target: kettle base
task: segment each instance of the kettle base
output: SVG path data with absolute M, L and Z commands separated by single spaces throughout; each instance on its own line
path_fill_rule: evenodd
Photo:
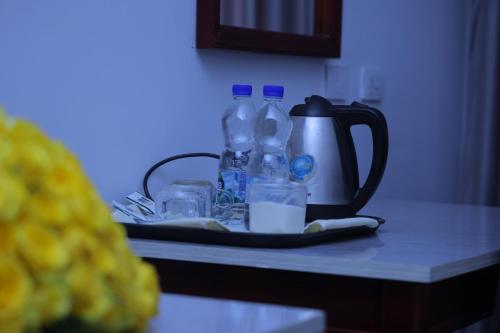
M 330 219 L 343 218 L 354 217 L 356 214 L 351 205 L 329 205 L 311 204 L 307 204 L 306 213 L 306 222 L 311 222 L 315 220 L 322 219 Z

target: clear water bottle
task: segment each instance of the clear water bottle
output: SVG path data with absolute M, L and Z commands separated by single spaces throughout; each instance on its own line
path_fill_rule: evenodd
M 264 99 L 264 103 L 257 113 L 254 134 L 256 147 L 254 152 L 251 157 L 251 161 L 249 167 L 249 174 L 252 180 L 279 181 L 289 181 L 289 164 L 286 153 L 286 146 L 292 130 L 292 122 L 288 114 L 281 103 L 285 89 L 281 86 L 266 85 L 263 89 Z
M 218 187 L 219 193 L 218 198 L 219 204 L 225 204 L 221 201 L 227 200 L 228 194 L 232 199 L 232 207 L 229 214 L 225 214 L 225 218 L 241 220 L 243 219 L 245 212 L 246 189 L 248 180 L 247 175 L 247 168 L 250 156 L 255 145 L 254 140 L 254 132 L 255 108 L 251 100 L 252 90 L 252 86 L 248 85 L 233 85 L 232 89 L 233 93 L 233 101 L 228 107 L 224 113 L 222 118 L 222 122 L 225 144 L 225 148 L 222 154 L 219 166 L 218 183 Z

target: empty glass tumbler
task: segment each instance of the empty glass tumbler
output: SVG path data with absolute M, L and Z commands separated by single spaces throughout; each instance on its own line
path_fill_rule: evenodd
M 213 216 L 213 205 L 215 201 L 216 193 L 216 189 L 212 183 L 208 180 L 186 179 L 179 179 L 174 181 L 174 184 L 179 185 L 195 186 L 194 190 L 200 190 L 204 196 L 205 206 L 205 215 L 208 217 Z
M 206 187 L 198 185 L 171 184 L 167 186 L 158 193 L 155 202 L 156 214 L 160 217 L 166 219 L 190 218 L 199 217 L 207 217 L 207 200 L 211 206 L 211 198 L 207 191 Z

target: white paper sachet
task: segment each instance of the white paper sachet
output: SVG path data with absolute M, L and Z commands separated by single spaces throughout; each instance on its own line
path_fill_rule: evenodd
M 371 228 L 375 228 L 379 225 L 377 220 L 373 218 L 365 217 L 355 217 L 353 218 L 332 219 L 328 220 L 316 220 L 308 224 L 304 229 L 304 233 L 310 233 L 328 230 L 337 229 L 342 229 L 352 227 L 366 226 Z
M 122 211 L 117 209 L 115 209 L 112 213 L 113 218 L 116 222 L 125 223 L 129 223 L 136 224 L 137 222 L 135 221 L 133 216 Z M 128 205 L 127 207 L 132 210 L 136 213 L 138 214 L 142 214 L 142 212 L 134 205 Z
M 138 192 L 133 192 L 126 197 L 127 200 L 133 204 L 139 207 L 143 210 L 147 212 L 147 214 L 155 215 L 155 205 L 154 201 L 144 196 Z

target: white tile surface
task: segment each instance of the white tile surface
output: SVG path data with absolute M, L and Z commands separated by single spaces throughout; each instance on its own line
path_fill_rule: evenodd
M 160 314 L 150 322 L 149 333 L 173 332 L 178 333 L 215 333 L 228 332 L 251 333 L 319 333 L 325 330 L 325 316 L 322 311 L 310 309 L 254 303 L 187 296 L 172 294 L 162 294 L 160 301 Z
M 419 282 L 433 282 L 500 263 L 500 208 L 437 203 L 390 200 L 373 202 L 362 210 L 363 214 L 380 216 L 386 219 L 386 223 L 382 225 L 376 234 L 366 237 L 295 249 L 261 249 L 160 241 L 131 239 L 130 242 L 137 255 L 147 257 L 256 267 L 384 279 Z

